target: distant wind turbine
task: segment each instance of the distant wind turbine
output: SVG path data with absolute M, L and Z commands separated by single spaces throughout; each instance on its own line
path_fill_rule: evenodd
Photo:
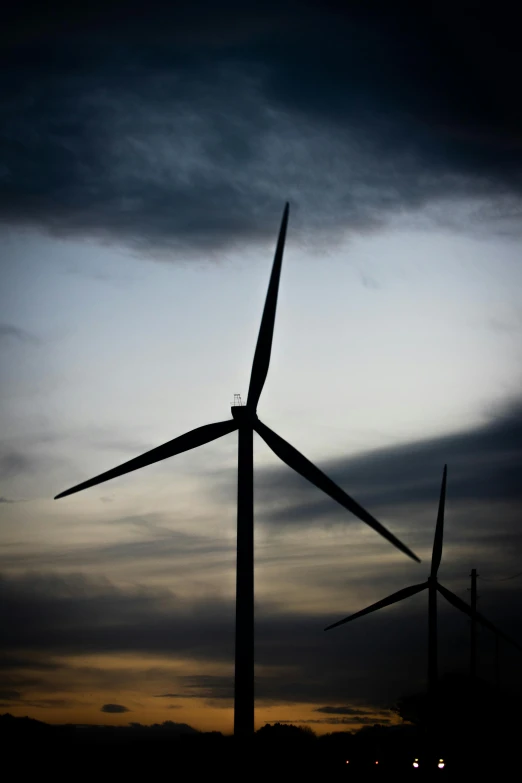
M 254 551 L 253 520 L 254 513 L 253 496 L 253 431 L 257 432 L 280 459 L 316 486 L 410 557 L 419 562 L 419 558 L 321 471 L 292 446 L 258 419 L 256 410 L 269 368 L 279 284 L 289 211 L 287 202 L 283 215 L 257 343 L 255 351 L 246 405 L 234 405 L 231 409 L 233 419 L 199 427 L 114 468 L 57 495 L 55 499 L 66 496 L 205 444 L 238 429 L 237 551 L 234 725 L 234 734 L 250 736 L 254 731 Z
M 433 698 L 436 691 L 438 678 L 437 643 L 437 591 L 446 598 L 448 602 L 493 632 L 499 637 L 503 638 L 520 649 L 519 645 L 461 599 L 438 582 L 437 577 L 442 555 L 444 518 L 447 472 L 447 467 L 445 464 L 443 474 L 431 563 L 431 573 L 426 582 L 402 589 L 362 610 L 351 615 L 325 628 L 326 631 L 393 604 L 412 596 L 426 589 L 429 591 L 429 630 L 428 653 L 428 686 L 429 692 Z

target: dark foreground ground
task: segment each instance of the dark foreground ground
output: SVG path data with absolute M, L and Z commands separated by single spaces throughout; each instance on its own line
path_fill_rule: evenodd
M 33 721 L 0 716 L 0 744 L 4 769 L 12 769 L 11 777 L 25 780 L 42 777 L 54 780 L 146 780 L 179 777 L 184 780 L 222 779 L 244 781 L 262 779 L 270 781 L 331 780 L 361 781 L 372 780 L 488 780 L 517 781 L 521 778 L 516 749 L 509 753 L 497 742 L 473 742 L 473 737 L 447 739 L 444 747 L 429 747 L 420 732 L 411 726 L 394 728 L 375 727 L 355 734 L 340 732 L 318 738 L 297 730 L 294 734 L 285 727 L 264 727 L 248 742 L 217 734 L 200 734 L 188 727 L 184 730 L 167 726 L 114 728 L 102 727 L 51 726 Z

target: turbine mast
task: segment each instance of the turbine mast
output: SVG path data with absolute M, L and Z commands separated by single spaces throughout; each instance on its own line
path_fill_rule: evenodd
M 234 405 L 231 410 L 233 416 L 238 425 L 238 476 L 237 499 L 237 554 L 236 577 L 235 667 L 234 712 L 234 735 L 244 737 L 252 736 L 254 732 L 254 531 L 253 527 L 254 507 L 253 482 L 253 435 L 252 416 L 248 406 Z
M 429 607 L 428 632 L 428 689 L 430 700 L 433 704 L 437 690 L 438 676 L 438 658 L 437 635 L 437 582 L 436 577 L 430 577 L 428 581 Z
M 472 568 L 471 575 L 471 621 L 470 672 L 472 683 L 474 683 L 476 679 L 477 663 L 477 630 L 476 617 L 477 595 L 477 570 Z
M 442 556 L 447 474 L 447 465 L 444 466 L 439 501 L 436 528 L 432 553 L 431 572 L 428 581 L 429 602 L 428 677 L 428 689 L 430 705 L 430 710 L 433 717 L 438 681 L 438 655 L 437 632 L 437 588 L 438 572 Z

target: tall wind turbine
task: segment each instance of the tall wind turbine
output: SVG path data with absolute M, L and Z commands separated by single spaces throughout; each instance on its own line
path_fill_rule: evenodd
M 267 375 L 271 352 L 279 284 L 289 212 L 288 202 L 284 210 L 254 357 L 246 406 L 236 405 L 231 408 L 232 419 L 199 427 L 91 479 L 81 483 L 57 495 L 56 499 L 72 494 L 210 442 L 234 431 L 238 431 L 237 551 L 234 725 L 234 733 L 248 736 L 254 733 L 254 607 L 253 464 L 253 431 L 257 432 L 280 459 L 316 486 L 414 560 L 421 562 L 413 553 L 370 514 L 292 446 L 257 418 L 257 406 Z
M 427 581 L 402 589 L 362 610 L 351 615 L 329 626 L 324 630 L 329 630 L 385 607 L 401 601 L 427 589 L 429 600 L 428 669 L 428 692 L 433 700 L 436 692 L 438 677 L 437 646 L 437 592 L 444 596 L 448 602 L 493 632 L 499 637 L 503 638 L 520 649 L 519 645 L 456 595 L 439 583 L 437 577 L 442 555 L 444 518 L 447 472 L 447 468 L 445 464 L 443 474 L 431 563 L 431 571 Z

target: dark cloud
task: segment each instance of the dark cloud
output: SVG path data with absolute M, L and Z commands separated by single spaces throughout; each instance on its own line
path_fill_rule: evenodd
M 345 725 L 353 726 L 362 724 L 364 725 L 387 724 L 391 723 L 391 719 L 378 716 L 372 717 L 354 715 L 352 718 L 332 718 L 319 719 L 297 720 L 280 720 L 279 723 L 296 724 L 308 724 Z
M 56 575 L 34 574 L 24 577 L 0 579 L 0 593 L 3 599 L 0 616 L 5 622 L 0 630 L 1 647 L 5 652 L 19 648 L 32 651 L 46 649 L 50 652 L 67 648 L 71 653 L 92 650 L 121 651 L 142 646 L 142 652 L 154 649 L 167 651 L 176 648 L 198 655 L 214 655 L 228 657 L 231 646 L 225 642 L 226 635 L 222 628 L 233 619 L 233 607 L 224 606 L 221 601 L 208 599 L 203 606 L 195 606 L 189 612 L 185 608 L 185 603 L 167 590 L 138 587 L 128 590 L 120 589 L 106 579 L 91 579 L 81 574 Z M 192 630 L 191 638 L 184 641 L 173 628 L 172 619 L 177 613 Z M 211 626 L 215 635 L 214 649 L 205 651 L 207 636 Z M 215 605 L 215 618 L 211 619 L 213 605 Z M 137 640 L 142 634 L 142 644 Z
M 495 415 L 483 425 L 457 433 L 379 449 L 368 453 L 342 459 L 329 460 L 319 465 L 333 480 L 369 509 L 385 510 L 413 508 L 428 504 L 435 511 L 438 501 L 443 465 L 448 463 L 448 483 L 447 498 L 448 508 L 466 503 L 511 505 L 515 512 L 522 502 L 522 405 L 517 403 Z M 333 518 L 344 519 L 339 513 L 337 505 L 296 474 L 285 468 L 259 469 L 256 475 L 257 496 L 264 507 L 262 520 L 271 525 L 317 524 Z M 278 504 L 273 498 L 285 498 L 284 504 Z M 485 535 L 492 534 L 490 527 Z
M 309 721 L 312 723 L 334 725 L 352 725 L 356 724 L 373 725 L 377 723 L 382 724 L 390 724 L 391 719 L 378 716 L 374 717 L 370 717 L 362 715 L 355 715 L 350 718 L 329 718 Z
M 137 540 L 122 540 L 116 543 L 71 547 L 60 553 L 61 562 L 69 570 L 76 570 L 94 562 L 104 569 L 108 569 L 116 565 L 124 565 L 132 561 L 143 563 L 154 560 L 157 571 L 160 563 L 169 562 L 169 569 L 172 563 L 178 562 L 180 569 L 185 563 L 212 556 L 219 566 L 234 563 L 235 545 L 233 541 L 222 538 L 193 534 L 169 528 L 168 525 L 171 520 L 167 514 L 148 514 L 127 516 L 107 520 L 107 524 L 138 531 L 143 536 Z M 56 552 L 54 548 L 45 549 L 41 547 L 35 548 L 25 546 L 21 549 L 5 549 L 0 558 L 1 567 L 19 569 L 53 569 L 56 562 Z
M 115 714 L 119 714 L 129 712 L 131 711 L 128 708 L 122 705 L 109 703 L 102 706 L 100 711 L 106 713 Z
M 13 477 L 19 474 L 33 472 L 35 465 L 35 457 L 17 451 L 8 447 L 3 447 L 0 443 L 0 478 L 4 479 Z
M 496 222 L 510 212 L 512 225 L 521 211 L 522 116 L 515 99 L 521 55 L 513 14 L 502 3 L 494 12 L 475 4 L 471 14 L 464 0 L 419 6 L 408 4 L 314 2 L 251 2 L 194 0 L 178 3 L 121 3 L 112 1 L 102 7 L 76 3 L 70 10 L 53 13 L 54 3 L 46 4 L 45 21 L 35 11 L 11 10 L 1 57 L 0 217 L 6 223 L 36 225 L 56 234 L 80 233 L 133 243 L 205 251 L 273 236 L 284 199 L 294 204 L 294 227 L 306 226 L 310 232 L 373 229 L 394 214 L 448 197 L 466 196 L 481 201 L 487 213 L 478 215 L 477 225 L 487 217 Z
M 76 706 L 78 702 L 71 699 L 66 699 L 48 698 L 46 699 L 40 699 L 24 701 L 24 706 L 29 706 L 46 709 L 50 709 Z
M 316 710 L 313 711 L 317 712 L 334 715 L 364 715 L 368 711 L 346 706 L 325 706 L 314 709 Z
M 109 582 L 72 576 L 59 578 L 28 575 L 0 581 L 0 646 L 11 659 L 11 666 L 0 670 L 0 688 L 7 690 L 44 689 L 46 698 L 53 698 L 53 690 L 82 693 L 98 688 L 107 691 L 123 689 L 131 683 L 173 683 L 175 690 L 160 692 L 159 698 L 201 698 L 214 705 L 230 706 L 233 692 L 234 601 L 224 600 L 179 600 L 167 591 L 119 588 Z M 256 617 L 256 693 L 260 703 L 302 703 L 318 705 L 318 710 L 330 720 L 370 718 L 370 705 L 389 708 L 403 693 L 423 688 L 426 670 L 427 603 L 423 594 L 393 608 L 365 618 L 355 624 L 323 633 L 324 625 L 338 618 L 310 612 L 292 612 L 267 605 L 258 606 Z M 469 625 L 465 616 L 440 601 L 440 654 L 442 671 L 468 666 Z M 488 600 L 483 613 L 516 638 L 520 637 L 520 606 L 522 586 L 512 582 Z M 77 656 L 83 658 L 86 654 L 135 655 L 143 661 L 135 670 L 113 666 L 105 670 L 76 663 Z M 199 670 L 208 667 L 208 673 L 175 676 L 169 667 L 149 663 L 149 656 L 199 661 Z M 482 675 L 494 677 L 494 645 L 489 634 L 480 634 L 480 666 Z M 517 652 L 502 646 L 503 676 L 517 678 L 519 670 Z M 34 662 L 44 661 L 41 670 Z M 51 663 L 56 669 L 45 669 Z M 347 712 L 353 704 L 353 715 Z
M 25 669 L 49 671 L 55 671 L 63 667 L 65 664 L 59 664 L 41 658 L 28 655 L 6 655 L 2 653 L 0 656 L 0 671 L 8 672 L 9 670 L 20 669 Z
M 19 691 L 11 690 L 0 690 L 0 699 L 3 701 L 17 701 L 21 699 L 21 694 Z
M 180 683 L 186 688 L 188 693 L 192 693 L 195 697 L 207 699 L 212 702 L 221 700 L 231 704 L 234 696 L 233 685 L 233 677 L 224 675 L 190 675 L 180 678 Z
M 7 341 L 13 339 L 21 342 L 34 344 L 38 342 L 37 338 L 29 332 L 19 327 L 12 325 L 13 324 L 0 323 L 0 343 L 3 341 Z

